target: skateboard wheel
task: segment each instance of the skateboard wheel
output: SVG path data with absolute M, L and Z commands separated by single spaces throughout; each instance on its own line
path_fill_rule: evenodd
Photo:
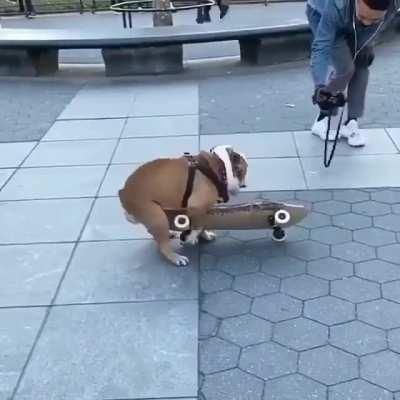
M 290 215 L 288 211 L 282 209 L 277 211 L 276 211 L 274 215 L 275 223 L 278 225 L 287 224 L 290 220 Z
M 188 216 L 183 214 L 178 214 L 174 219 L 174 223 L 175 227 L 179 230 L 185 230 L 189 229 L 190 225 L 190 220 Z
M 272 232 L 272 240 L 277 242 L 281 242 L 285 240 L 286 238 L 286 234 L 285 230 L 284 230 L 280 228 L 275 228 Z

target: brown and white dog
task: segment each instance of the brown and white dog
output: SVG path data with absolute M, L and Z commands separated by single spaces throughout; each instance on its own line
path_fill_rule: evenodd
M 119 191 L 120 200 L 128 221 L 143 224 L 156 241 L 162 254 L 175 265 L 181 266 L 189 264 L 188 258 L 173 251 L 170 241 L 171 236 L 167 217 L 163 209 L 179 209 L 185 206 L 189 218 L 194 215 L 203 215 L 223 197 L 222 201 L 228 201 L 229 194 L 236 195 L 241 187 L 245 187 L 245 182 L 248 164 L 245 156 L 233 150 L 232 146 L 217 146 L 208 152 L 202 151 L 196 156 L 167 159 L 156 159 L 141 166 L 126 180 L 124 188 Z M 215 236 L 213 232 L 203 230 L 191 231 L 186 241 L 195 244 L 200 236 L 206 240 L 213 240 Z M 195 165 L 191 180 L 189 169 Z

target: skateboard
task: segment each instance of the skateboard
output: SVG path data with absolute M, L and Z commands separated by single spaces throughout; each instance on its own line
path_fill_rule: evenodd
M 212 208 L 204 215 L 189 217 L 186 209 L 164 209 L 169 222 L 170 230 L 183 232 L 198 229 L 223 230 L 272 229 L 272 239 L 275 241 L 283 241 L 287 238 L 285 229 L 300 222 L 308 214 L 308 210 L 303 204 L 295 204 L 283 202 L 259 201 L 260 202 L 238 204 L 236 205 L 218 205 Z

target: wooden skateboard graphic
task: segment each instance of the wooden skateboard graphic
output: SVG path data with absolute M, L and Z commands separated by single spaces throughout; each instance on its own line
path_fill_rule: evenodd
M 281 202 L 259 201 L 260 202 L 238 204 L 236 205 L 219 205 L 212 208 L 205 215 L 189 217 L 186 209 L 164 209 L 169 222 L 170 230 L 183 232 L 198 229 L 222 230 L 273 229 L 272 238 L 277 241 L 281 241 L 285 240 L 286 236 L 285 228 L 289 227 L 298 223 L 308 214 L 308 210 L 304 205 Z

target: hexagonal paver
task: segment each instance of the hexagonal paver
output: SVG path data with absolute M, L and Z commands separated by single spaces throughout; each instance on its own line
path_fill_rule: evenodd
M 295 194 L 296 199 L 304 201 L 312 202 L 316 202 L 329 200 L 333 197 L 331 191 L 327 190 L 315 190 L 311 191 L 307 190 L 308 191 L 297 191 Z
M 218 320 L 213 316 L 207 313 L 203 312 L 200 313 L 199 328 L 199 336 L 202 340 L 203 339 L 207 338 L 216 334 L 218 324 Z
M 348 242 L 352 239 L 352 235 L 351 231 L 336 227 L 332 226 L 327 227 L 323 227 L 314 229 L 311 232 L 311 239 L 325 244 L 336 244 Z
M 391 204 L 400 203 L 400 192 L 388 189 L 380 191 L 371 194 L 372 201 L 373 200 L 378 201 L 384 203 Z
M 375 246 L 380 246 L 390 244 L 396 242 L 396 238 L 395 233 L 376 228 L 366 228 L 364 229 L 358 230 L 354 232 L 354 240 L 368 245 Z
M 333 193 L 333 199 L 346 202 L 349 203 L 355 203 L 362 202 L 368 200 L 369 200 L 369 194 L 364 191 L 360 190 L 352 189 L 349 189 L 345 190 L 334 190 Z
M 344 279 L 332 282 L 331 287 L 331 294 L 354 303 L 358 303 L 379 298 L 380 296 L 380 286 L 376 283 L 370 282 L 360 278 L 356 277 L 351 277 L 349 278 L 344 278 Z
M 400 265 L 400 244 L 394 244 L 392 245 L 386 246 L 379 248 L 378 249 L 378 257 L 384 260 L 395 264 Z
M 216 256 L 223 256 L 229 254 L 233 257 L 236 255 L 240 256 L 243 250 L 243 245 L 240 241 L 227 237 L 219 237 L 218 240 L 208 243 L 207 246 L 204 246 L 204 250 L 209 254 Z
M 319 348 L 306 351 L 300 354 L 299 369 L 300 372 L 324 384 L 331 385 L 346 381 L 358 377 L 358 361 L 356 357 L 329 345 Z
M 276 324 L 274 330 L 274 340 L 281 344 L 282 344 L 296 350 L 300 351 L 309 349 L 326 344 L 328 339 L 328 328 L 320 324 L 305 318 L 298 318 L 288 321 L 286 321 Z
M 392 205 L 392 212 L 396 214 L 400 214 L 400 203 Z
M 391 212 L 390 206 L 386 204 L 373 201 L 366 201 L 361 203 L 355 204 L 352 207 L 353 212 L 366 216 L 370 216 L 372 217 L 387 214 Z
M 370 326 L 359 321 L 355 321 L 332 327 L 330 331 L 330 342 L 334 345 L 355 354 L 360 356 L 366 354 L 373 353 L 386 348 L 386 336 L 384 331 Z
M 306 228 L 311 229 L 325 226 L 329 226 L 331 224 L 331 220 L 329 216 L 327 215 L 315 212 L 310 212 L 306 217 L 306 218 L 299 223 L 300 226 Z
M 332 256 L 339 258 L 345 261 L 354 262 L 358 262 L 370 260 L 375 258 L 375 252 L 374 248 L 365 245 L 360 243 L 354 242 L 350 242 L 342 244 L 332 246 Z
M 388 391 L 371 384 L 361 379 L 357 379 L 350 382 L 339 384 L 329 388 L 329 400 L 392 400 L 392 394 Z
M 380 216 L 374 218 L 374 225 L 383 229 L 392 231 L 396 232 L 400 232 L 400 215 L 390 214 L 388 215 Z
M 352 303 L 330 296 L 316 299 L 305 302 L 304 313 L 305 316 L 327 325 L 331 325 L 345 322 L 353 320 L 355 316 L 355 307 Z
M 292 242 L 301 241 L 309 239 L 310 234 L 308 229 L 302 227 L 295 225 L 297 226 L 292 226 L 288 232 L 288 234 L 285 241 L 288 243 Z
M 292 296 L 303 300 L 310 299 L 323 296 L 328 294 L 329 290 L 329 286 L 328 282 L 310 275 L 303 274 L 298 276 L 287 278 L 282 281 L 282 291 Z
M 361 358 L 360 373 L 361 377 L 386 389 L 392 391 L 400 391 L 400 385 L 399 373 L 400 367 L 400 355 L 387 350 L 382 352 L 365 356 Z
M 262 380 L 237 369 L 221 372 L 207 376 L 206 375 L 202 390 L 207 400 L 230 400 L 234 399 L 241 400 L 261 400 L 264 384 Z
M 396 279 L 400 279 L 400 265 L 390 263 L 380 260 L 373 260 L 369 261 L 360 263 L 355 266 L 356 275 L 369 280 L 375 281 L 381 283 L 389 281 L 392 281 Z
M 202 309 L 213 315 L 217 317 L 222 318 L 240 315 L 248 312 L 250 308 L 251 299 L 241 294 L 235 292 L 231 290 L 209 294 L 204 296 L 204 300 L 202 305 Z
M 326 398 L 326 388 L 325 386 L 303 376 L 298 374 L 293 374 L 287 376 L 268 381 L 266 382 L 265 389 L 264 400 L 317 400 Z
M 219 331 L 219 336 L 236 344 L 243 347 L 253 344 L 258 344 L 270 340 L 272 332 L 272 327 L 271 323 L 252 315 L 247 314 L 239 317 L 229 318 L 222 321 Z
M 297 353 L 275 343 L 269 342 L 245 348 L 242 352 L 239 363 L 239 367 L 243 370 L 253 374 L 263 379 L 270 379 L 296 372 L 297 366 Z
M 400 280 L 395 281 L 386 283 L 382 286 L 383 297 L 389 300 L 396 301 L 394 302 L 400 303 Z
M 353 276 L 353 264 L 345 261 L 330 257 L 321 259 L 309 262 L 307 268 L 308 273 L 315 276 L 325 279 L 330 280 L 340 279 L 346 277 Z
M 276 293 L 278 294 L 274 294 L 261 297 L 255 299 L 252 308 L 252 313 L 273 322 L 277 322 L 286 320 L 297 317 L 301 314 L 302 308 L 302 304 L 300 301 L 288 296 L 281 293 Z
M 357 305 L 357 311 L 358 319 L 366 322 L 374 326 L 385 329 L 390 329 L 400 327 L 400 321 L 399 317 L 400 313 L 400 304 L 394 303 L 387 300 L 383 299 L 361 304 Z
M 216 372 L 237 366 L 240 351 L 240 347 L 234 345 L 216 337 L 212 337 L 212 338 L 201 340 L 199 344 L 200 366 L 201 371 L 206 374 Z
M 389 347 L 390 349 L 399 353 L 400 353 L 400 328 L 388 332 L 388 339 Z
M 229 275 L 221 271 L 209 270 L 211 271 L 206 271 L 202 272 L 200 281 L 200 285 L 202 292 L 206 293 L 210 293 L 220 291 L 225 289 L 229 289 L 232 286 L 233 278 Z
M 223 257 L 219 260 L 217 264 L 217 268 L 229 274 L 234 276 L 239 275 L 246 274 L 259 271 L 259 262 L 257 258 L 245 255 L 236 255 L 232 256 L 227 256 Z
M 339 201 L 333 200 L 329 200 L 327 201 L 319 202 L 313 204 L 313 209 L 317 212 L 318 212 L 329 215 L 337 215 L 346 213 L 350 211 L 350 205 L 347 203 Z
M 217 257 L 211 254 L 203 253 L 200 256 L 200 261 L 201 269 L 204 270 L 210 270 L 215 269 L 217 262 Z
M 264 274 L 259 272 L 240 276 L 235 278 L 233 286 L 234 289 L 242 293 L 252 297 L 278 292 L 279 290 L 280 280 L 276 278 L 268 276 Z
M 372 219 L 368 217 L 357 214 L 351 213 L 347 213 L 349 214 L 344 214 L 333 217 L 333 221 L 334 225 L 351 230 L 355 230 L 370 227 L 372 224 Z
M 306 268 L 306 262 L 290 257 L 282 256 L 284 257 L 274 257 L 272 258 L 268 257 L 263 260 L 262 267 L 262 271 L 267 274 L 275 277 L 282 278 L 294 276 L 299 275 L 305 272 Z
M 288 243 L 287 247 L 288 255 L 301 259 L 305 261 L 309 261 L 329 256 L 329 246 L 313 241 L 308 240 L 294 243 Z

